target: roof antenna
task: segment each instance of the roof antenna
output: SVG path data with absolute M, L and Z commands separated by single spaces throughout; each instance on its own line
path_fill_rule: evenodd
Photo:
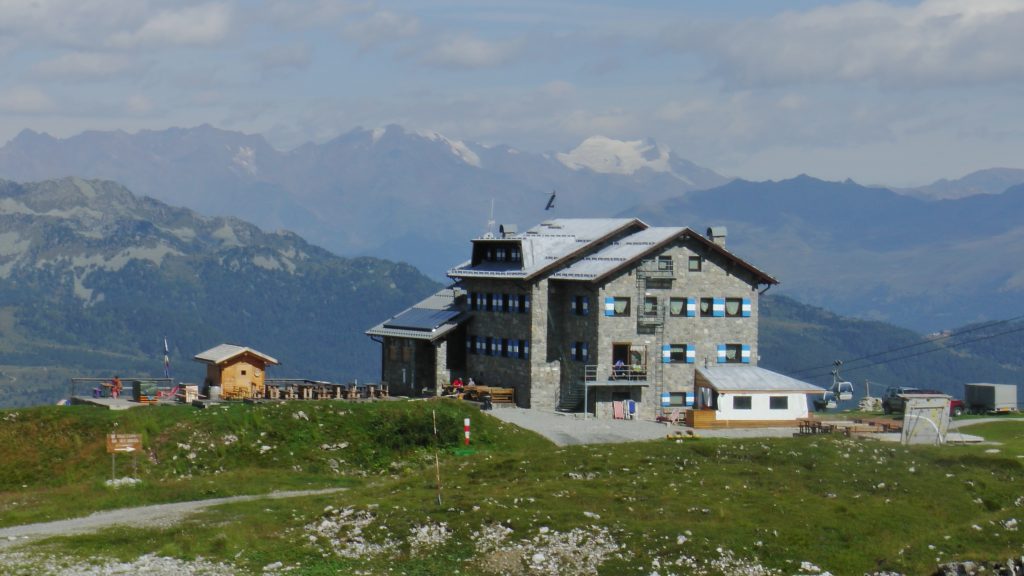
M 483 238 L 493 238 L 494 236 L 493 232 L 495 224 L 494 217 L 494 200 L 492 197 L 490 207 L 490 213 L 489 218 L 487 224 L 487 231 Z
M 557 194 L 557 190 L 553 190 L 546 204 L 545 211 L 552 210 L 555 206 L 555 202 Z

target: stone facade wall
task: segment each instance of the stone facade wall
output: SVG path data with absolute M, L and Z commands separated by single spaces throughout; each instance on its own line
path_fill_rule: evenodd
M 598 290 L 592 283 L 575 281 L 551 281 L 549 292 L 549 309 L 551 317 L 548 341 L 548 355 L 551 360 L 561 362 L 561 369 L 559 387 L 561 395 L 568 395 L 570 388 L 582 386 L 586 365 L 596 364 L 597 352 L 598 318 L 602 312 L 602 305 L 598 298 Z M 586 342 L 588 355 L 586 360 L 577 360 L 572 357 L 573 344 Z M 586 297 L 590 300 L 586 315 L 573 311 L 573 303 L 577 297 Z
M 599 374 L 606 375 L 611 370 L 613 344 L 639 344 L 647 347 L 647 370 L 649 387 L 643 389 L 642 405 L 646 411 L 660 408 L 660 392 L 692 392 L 696 366 L 717 364 L 717 344 L 746 344 L 750 346 L 750 365 L 757 364 L 758 308 L 756 282 L 748 272 L 731 266 L 725 259 L 707 251 L 697 242 L 681 240 L 659 254 L 672 257 L 674 272 L 671 283 L 664 283 L 664 287 L 649 287 L 642 291 L 637 287 L 636 268 L 607 281 L 599 287 L 598 298 L 601 309 L 598 318 L 598 334 L 595 350 L 591 352 L 591 362 L 600 365 Z M 749 317 L 701 317 L 699 310 L 696 317 L 672 316 L 668 314 L 669 298 L 697 298 L 698 300 L 711 297 L 750 299 L 751 313 Z M 637 315 L 643 308 L 642 296 L 656 297 L 665 311 L 663 328 L 652 333 L 638 333 Z M 691 344 L 696 346 L 695 363 L 662 364 L 662 346 L 666 344 Z M 602 309 L 605 297 L 630 297 L 630 315 L 626 317 L 605 317 Z M 690 255 L 704 258 L 700 272 L 690 272 L 687 267 Z M 662 384 L 655 382 L 660 371 Z
M 610 402 L 613 396 L 627 396 L 639 402 L 645 418 L 660 411 L 660 391 L 692 392 L 695 366 L 716 365 L 718 344 L 744 344 L 750 347 L 750 365 L 757 365 L 758 313 L 757 284 L 753 276 L 693 240 L 681 239 L 656 255 L 672 257 L 674 272 L 671 281 L 648 282 L 645 290 L 638 289 L 636 267 L 598 283 L 543 279 L 531 283 L 515 280 L 467 278 L 461 284 L 468 293 L 530 295 L 529 313 L 480 309 L 470 311 L 471 318 L 466 325 L 466 337 L 448 345 L 465 347 L 467 338 L 476 336 L 530 341 L 529 359 L 475 353 L 474 349 L 467 349 L 465 375 L 482 384 L 515 388 L 518 406 L 553 410 L 569 388 L 582 384 L 586 365 L 598 365 L 598 380 L 606 380 L 611 370 L 614 343 L 646 346 L 647 386 L 601 391 L 598 403 Z M 669 316 L 669 299 L 676 298 L 749 298 L 752 310 L 749 317 L 700 317 Z M 655 297 L 665 312 L 663 328 L 638 331 L 637 315 L 643 308 L 643 296 Z M 662 346 L 666 344 L 685 344 L 696 346 L 695 364 L 662 364 Z M 629 317 L 604 317 L 605 297 L 630 297 Z M 589 297 L 588 315 L 573 314 L 571 301 L 577 296 Z M 588 359 L 574 360 L 570 354 L 574 343 L 587 342 Z M 702 256 L 702 271 L 688 271 L 689 256 Z M 610 407 L 601 405 L 598 412 L 610 411 Z
M 433 383 L 429 386 L 434 389 L 434 393 L 439 395 L 442 389 L 452 381 L 451 371 L 448 365 L 448 350 L 449 344 L 447 340 L 440 340 L 434 347 L 434 362 L 435 370 Z M 454 343 L 457 345 L 462 343 Z M 425 388 L 428 385 L 424 384 Z
M 504 387 L 515 388 L 517 405 L 530 408 L 532 367 L 535 358 L 544 362 L 544 347 L 537 348 L 534 333 L 537 300 L 535 287 L 521 281 L 486 279 L 465 279 L 462 284 L 466 291 L 484 294 L 506 294 L 513 295 L 530 294 L 531 300 L 529 312 L 503 312 L 499 310 L 470 310 L 471 319 L 467 323 L 465 332 L 467 337 L 476 336 L 522 340 L 530 340 L 530 359 L 479 354 L 467 348 L 466 363 L 466 376 L 473 378 L 476 383 Z M 464 338 L 462 342 L 451 342 L 450 345 L 467 346 Z

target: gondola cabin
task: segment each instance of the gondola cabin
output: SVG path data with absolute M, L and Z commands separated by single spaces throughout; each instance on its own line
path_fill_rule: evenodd
M 242 399 L 260 397 L 264 395 L 265 372 L 268 366 L 281 364 L 275 359 L 251 348 L 228 344 L 223 344 L 196 355 L 194 360 L 207 364 L 207 372 L 203 388 L 209 390 L 213 387 L 220 387 L 220 397 L 226 399 Z

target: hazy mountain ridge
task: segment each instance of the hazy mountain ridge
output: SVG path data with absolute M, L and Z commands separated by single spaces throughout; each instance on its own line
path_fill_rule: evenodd
M 1006 168 L 990 168 L 973 172 L 957 179 L 941 179 L 925 186 L 906 188 L 893 188 L 897 192 L 927 199 L 956 199 L 981 194 L 998 194 L 1011 187 L 1024 183 L 1024 169 Z
M 1023 312 L 1020 304 L 1024 291 L 1024 271 L 1011 263 L 1024 261 L 1024 224 L 1018 216 L 1024 213 L 1024 184 L 1001 193 L 950 200 L 928 201 L 898 194 L 883 188 L 863 187 L 851 181 L 836 183 L 802 176 L 778 182 L 753 182 L 738 180 L 714 189 L 692 192 L 680 197 L 622 212 L 661 225 L 727 225 L 729 232 L 728 244 L 736 253 L 782 280 L 776 291 L 848 315 L 879 319 L 927 332 L 985 320 L 1005 318 Z
M 525 226 L 544 219 L 547 195 L 557 188 L 559 213 L 577 216 L 610 216 L 631 204 L 668 198 L 697 187 L 724 184 L 727 179 L 652 144 L 664 157 L 665 172 L 642 167 L 630 173 L 606 174 L 583 166 L 568 167 L 553 156 L 460 141 L 432 132 L 409 132 L 396 125 L 370 130 L 356 129 L 321 144 L 307 144 L 290 151 L 277 151 L 261 136 L 221 130 L 205 125 L 194 128 L 137 132 L 87 132 L 64 140 L 26 130 L 0 149 L 0 176 L 21 182 L 71 176 L 117 180 L 138 193 L 208 214 L 238 217 L 268 229 L 285 228 L 299 232 L 309 240 L 344 256 L 366 254 L 411 262 L 436 277 L 463 258 L 467 239 L 485 232 L 493 199 L 496 220 Z
M 882 322 L 844 317 L 823 308 L 803 304 L 785 296 L 769 295 L 760 299 L 760 365 L 828 388 L 832 381 L 830 374 L 833 360 L 844 360 L 841 374 L 844 379 L 855 383 L 855 393 L 859 397 L 865 394 L 865 381 L 870 381 L 870 394 L 880 397 L 886 386 L 906 386 L 939 389 L 959 398 L 963 397 L 963 384 L 973 382 L 1024 383 L 1024 360 L 1018 352 L 1024 344 L 1024 320 L 983 326 L 973 325 L 960 327 L 947 337 L 929 338 L 910 330 Z
M 437 285 L 410 266 L 371 258 L 341 259 L 291 233 L 266 233 L 250 223 L 231 218 L 209 218 L 147 198 L 136 197 L 117 183 L 71 178 L 32 184 L 0 183 L 0 341 L 0 372 L 21 369 L 11 382 L 53 381 L 26 366 L 67 370 L 160 373 L 163 337 L 169 338 L 177 378 L 195 381 L 202 371 L 191 356 L 222 341 L 250 345 L 284 361 L 277 374 L 331 379 L 378 378 L 378 348 L 361 331 L 435 289 Z

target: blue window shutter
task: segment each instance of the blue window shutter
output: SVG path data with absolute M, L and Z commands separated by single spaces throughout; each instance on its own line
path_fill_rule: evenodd
M 685 360 L 686 363 L 691 364 L 695 363 L 695 356 L 696 348 L 694 344 L 687 344 L 685 348 L 686 353 L 685 354 L 686 359 Z
M 481 336 L 477 336 L 477 345 L 478 353 L 483 354 L 486 348 L 486 344 L 485 337 Z
M 510 357 L 517 357 L 518 355 L 519 343 L 519 339 L 512 339 L 510 342 Z
M 606 297 L 604 307 L 604 316 L 615 316 L 615 301 L 614 297 Z
M 725 317 L 725 298 L 713 298 L 713 308 L 712 306 L 713 317 Z
M 751 300 L 747 298 L 742 299 L 741 317 L 751 317 Z
M 697 313 L 697 302 L 696 298 L 692 297 L 688 297 L 686 303 L 686 317 L 695 317 Z
M 582 314 L 585 316 L 589 314 L 589 296 L 583 296 L 582 303 Z
M 662 363 L 671 363 L 671 345 L 666 344 L 662 346 Z
M 750 361 L 751 352 L 750 345 L 744 344 L 741 348 L 741 363 L 749 363 Z
M 725 363 L 727 359 L 726 356 L 726 346 L 723 344 L 717 344 L 717 363 Z
M 530 355 L 530 347 L 529 340 L 523 340 L 524 359 L 529 359 Z
M 585 362 L 589 360 L 588 345 L 586 342 L 582 342 L 584 343 L 581 343 L 582 353 L 582 360 Z

